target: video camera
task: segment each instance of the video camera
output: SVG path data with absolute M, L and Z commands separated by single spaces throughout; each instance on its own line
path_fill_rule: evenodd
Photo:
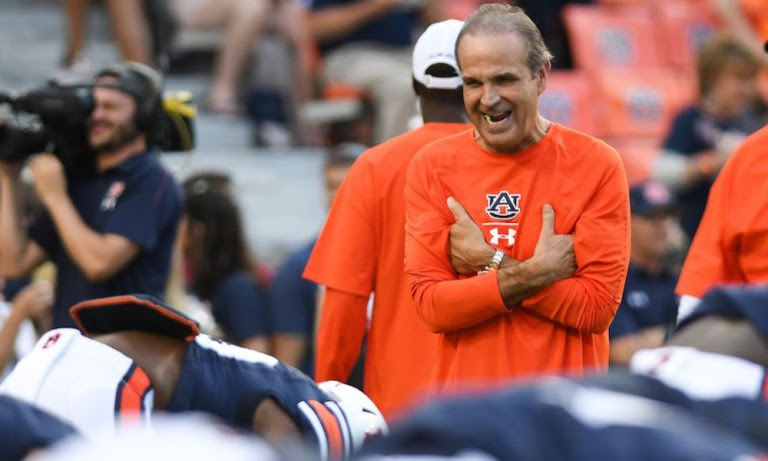
M 0 104 L 8 104 L 13 114 L 29 114 L 37 116 L 25 121 L 13 120 L 6 124 L 0 123 L 0 161 L 20 161 L 37 152 L 51 151 L 60 158 L 69 175 L 90 171 L 94 166 L 95 156 L 88 142 L 87 121 L 95 106 L 92 85 L 60 85 L 52 83 L 17 95 L 0 93 Z M 189 151 L 194 148 L 195 134 L 193 122 L 196 116 L 196 108 L 192 105 L 190 92 L 167 93 L 163 98 L 161 114 L 158 118 L 157 136 L 153 136 L 155 146 L 162 151 Z

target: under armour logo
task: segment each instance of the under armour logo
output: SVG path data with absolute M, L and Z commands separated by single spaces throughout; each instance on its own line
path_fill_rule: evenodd
M 61 333 L 56 333 L 51 335 L 50 335 L 42 347 L 44 349 L 46 349 L 52 346 L 60 339 L 61 335 Z
M 490 228 L 491 239 L 490 243 L 493 245 L 499 245 L 500 240 L 506 240 L 507 246 L 511 246 L 515 244 L 515 237 L 518 230 L 510 228 L 506 229 L 506 233 L 501 233 L 499 228 Z
M 521 196 L 520 194 L 511 194 L 505 190 L 500 192 L 497 194 L 487 194 L 488 205 L 486 209 L 487 214 L 493 218 L 507 220 L 512 219 L 518 215 L 520 211 L 519 207 L 519 203 Z

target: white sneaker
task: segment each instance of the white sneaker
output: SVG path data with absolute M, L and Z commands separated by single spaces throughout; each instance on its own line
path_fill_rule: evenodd
M 63 85 L 81 82 L 92 77 L 93 67 L 90 61 L 86 57 L 82 56 L 74 60 L 68 65 L 63 64 L 52 72 L 49 77 L 52 80 Z
M 264 121 L 259 123 L 257 130 L 258 143 L 266 147 L 289 147 L 293 145 L 293 137 L 289 129 L 280 123 L 272 121 Z

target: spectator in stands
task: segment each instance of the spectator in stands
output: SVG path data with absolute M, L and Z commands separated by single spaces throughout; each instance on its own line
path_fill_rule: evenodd
M 38 280 L 23 287 L 10 302 L 0 301 L 0 377 L 7 365 L 12 365 L 20 356 L 32 349 L 38 337 L 36 326 L 41 325 L 40 333 L 46 331 L 50 326 L 51 308 L 53 304 L 54 289 L 50 281 Z
M 659 182 L 647 182 L 633 186 L 630 190 L 631 238 L 630 261 L 622 300 L 609 330 L 611 363 L 615 365 L 627 365 L 633 354 L 639 349 L 657 347 L 662 345 L 666 332 L 675 325 L 677 303 L 674 291 L 678 276 L 666 265 L 665 257 L 669 246 L 670 228 L 678 224 L 673 220 L 676 210 L 675 200 L 670 190 Z
M 185 213 L 181 231 L 181 247 L 185 258 L 188 283 L 191 292 L 203 301 L 209 303 L 212 315 L 225 334 L 225 339 L 241 346 L 265 352 L 269 352 L 269 336 L 270 326 L 265 287 L 252 275 L 253 262 L 246 245 L 239 210 L 235 201 L 229 192 L 227 183 L 212 176 L 210 180 L 204 175 L 197 175 L 184 182 Z
M 147 64 L 152 64 L 150 35 L 145 16 L 142 0 L 104 0 L 110 22 L 122 59 Z M 86 41 L 88 12 L 91 0 L 63 0 L 67 26 L 67 43 L 65 53 L 59 68 L 51 75 L 54 79 L 64 82 L 76 79 L 89 77 L 93 70 L 86 56 Z
M 309 376 L 314 376 L 314 348 L 318 311 L 317 307 L 320 303 L 318 285 L 302 277 L 306 265 L 315 244 L 316 238 L 312 240 L 287 257 L 277 272 L 272 283 L 270 293 L 270 304 L 273 320 L 273 355 L 282 361 L 300 369 Z M 353 143 L 343 143 L 331 149 L 326 158 L 324 169 L 326 205 L 329 209 L 337 191 L 357 156 L 365 150 L 365 146 Z
M 0 295 L 0 382 L 4 371 L 10 370 L 15 361 L 31 350 L 40 335 L 51 328 L 52 320 L 51 309 L 53 304 L 55 269 L 51 263 L 46 263 L 32 275 L 17 279 L 0 279 L 2 286 L 2 295 Z M 24 229 L 28 228 L 38 213 L 42 211 L 42 205 L 35 195 L 34 188 L 30 182 L 23 181 L 19 190 L 20 206 Z
M 227 0 L 212 2 L 201 0 L 170 0 L 171 9 L 178 23 L 182 28 L 224 30 L 225 36 L 216 58 L 212 81 L 207 100 L 209 109 L 214 112 L 235 115 L 243 113 L 245 107 L 240 101 L 238 89 L 251 58 L 255 43 L 269 25 L 276 26 L 281 34 L 287 37 L 300 53 L 304 51 L 301 23 L 298 15 L 299 11 L 290 0 L 275 2 L 268 0 Z M 302 67 L 296 71 L 297 75 L 307 74 Z M 303 64 L 307 59 L 299 59 L 299 63 Z
M 410 69 L 412 38 L 421 21 L 427 24 L 441 20 L 443 0 L 311 0 L 308 17 L 311 36 L 318 43 L 322 59 L 322 78 L 324 82 L 339 82 L 360 87 L 369 93 L 376 111 L 375 124 L 375 142 L 380 143 L 406 131 L 408 121 L 415 111 L 415 98 L 411 88 Z
M 654 167 L 654 178 L 663 182 L 677 192 L 681 207 L 681 224 L 689 239 L 693 237 L 703 213 L 710 188 L 717 174 L 733 151 L 747 136 L 761 127 L 765 122 L 764 116 L 757 111 L 756 106 L 758 102 L 756 80 L 760 62 L 750 49 L 737 40 L 726 36 L 718 36 L 703 46 L 699 53 L 697 63 L 697 75 L 699 83 L 699 98 L 697 102 L 677 115 L 663 145 L 663 151 Z

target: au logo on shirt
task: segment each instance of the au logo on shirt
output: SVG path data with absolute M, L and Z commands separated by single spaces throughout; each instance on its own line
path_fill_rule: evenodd
M 496 219 L 508 220 L 516 217 L 520 211 L 519 205 L 521 194 L 510 194 L 507 190 L 503 190 L 496 194 L 486 194 L 488 205 L 485 210 L 489 216 Z

